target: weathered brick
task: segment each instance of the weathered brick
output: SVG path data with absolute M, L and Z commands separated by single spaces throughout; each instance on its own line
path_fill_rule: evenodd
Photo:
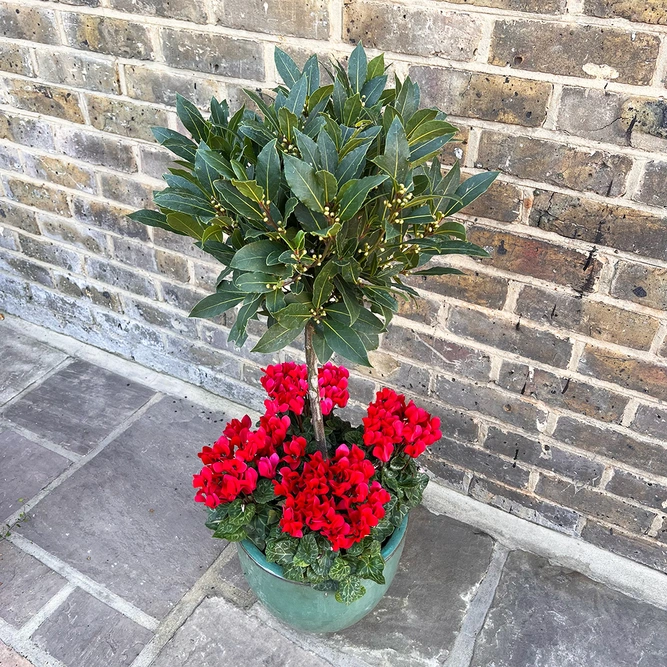
M 432 276 L 416 276 L 406 280 L 411 285 L 435 293 L 491 308 L 501 309 L 505 301 L 508 285 L 508 280 L 502 277 L 492 276 L 475 272 L 464 275 Z
M 580 515 L 568 509 L 553 504 L 531 495 L 482 479 L 475 477 L 470 484 L 469 495 L 481 501 L 501 509 L 512 514 L 555 530 L 569 534 L 575 533 L 579 523 Z
M 9 115 L 4 112 L 0 112 L 0 136 L 11 140 L 22 145 L 39 148 L 46 150 L 52 150 L 54 147 L 53 132 L 52 127 L 49 122 L 34 118 L 23 118 L 14 113 Z
M 620 82 L 641 85 L 649 85 L 653 73 L 660 43 L 658 36 L 603 27 L 571 24 L 565 25 L 532 21 L 507 20 L 496 22 L 493 32 L 489 62 L 494 65 L 515 67 L 521 69 L 572 76 L 614 79 Z
M 587 515 L 619 526 L 635 533 L 643 533 L 649 529 L 656 514 L 634 506 L 586 486 L 576 486 L 571 482 L 561 479 L 541 475 L 534 493 L 539 496 L 577 510 Z
M 65 243 L 102 256 L 108 256 L 109 253 L 106 234 L 97 229 L 88 227 L 77 223 L 59 218 L 53 218 L 49 216 L 40 215 L 39 220 L 43 235 L 49 238 L 61 241 Z
M 554 434 L 555 438 L 580 449 L 651 472 L 653 474 L 664 476 L 667 470 L 667 461 L 664 455 L 664 447 L 636 439 L 621 432 L 583 422 L 571 417 L 560 417 Z
M 66 192 L 46 185 L 37 185 L 31 182 L 25 181 L 16 178 L 8 177 L 4 179 L 4 181 L 8 195 L 12 199 L 20 203 L 47 211 L 64 215 L 69 215 L 69 207 Z
M 0 201 L 0 226 L 9 225 L 18 229 L 34 234 L 39 234 L 40 232 L 36 219 L 36 213 L 28 209 L 11 203 L 6 201 Z
M 208 79 L 154 69 L 141 65 L 125 65 L 124 69 L 127 93 L 131 97 L 144 101 L 167 105 L 174 106 L 177 93 L 185 97 L 201 108 L 207 109 L 213 96 L 219 99 L 225 98 L 225 85 L 214 79 Z
M 621 118 L 623 125 L 630 137 L 630 143 L 634 146 L 656 152 L 663 152 L 667 142 L 667 126 L 664 120 L 667 109 L 667 102 L 663 99 L 640 97 L 630 97 L 625 100 L 621 110 Z
M 68 51 L 64 52 L 56 52 L 45 49 L 37 49 L 36 55 L 40 79 L 89 90 L 118 94 L 120 90 L 116 66 L 113 60 L 98 56 Z
M 528 224 L 565 237 L 608 246 L 621 250 L 655 258 L 667 260 L 667 245 L 662 240 L 667 228 L 667 214 L 662 217 L 627 207 L 544 190 L 536 190 Z
M 25 236 L 21 236 L 19 241 L 22 252 L 26 255 L 45 263 L 54 265 L 77 273 L 81 271 L 82 262 L 80 256 L 76 253 L 50 241 Z
M 211 265 L 210 263 L 193 262 L 194 272 L 194 281 L 196 286 L 210 292 L 214 291 L 220 271 L 220 266 Z
M 156 270 L 160 273 L 168 278 L 184 283 L 188 283 L 190 276 L 187 260 L 179 255 L 158 249 L 155 250 L 156 266 Z
M 239 359 L 206 346 L 195 343 L 191 340 L 166 334 L 166 349 L 167 353 L 191 363 L 199 367 L 206 367 L 224 374 L 233 378 L 239 378 L 241 375 L 241 363 Z
M 580 483 L 594 484 L 601 478 L 604 466 L 583 456 L 519 434 L 505 432 L 492 425 L 489 430 L 484 446 L 488 449 L 511 459 L 518 463 L 528 464 L 551 471 Z
M 84 160 L 92 164 L 106 166 L 122 172 L 136 172 L 137 165 L 132 148 L 132 143 L 121 139 L 94 133 L 62 127 L 58 129 L 56 140 L 56 150 L 70 157 Z
M 399 363 L 396 368 L 383 372 L 378 373 L 378 377 L 383 385 L 388 385 L 400 390 L 410 392 L 418 396 L 426 396 L 429 394 L 430 374 L 430 370 L 407 363 Z
M 163 282 L 161 285 L 162 293 L 165 301 L 172 306 L 184 312 L 189 313 L 196 304 L 207 295 L 192 288 L 176 284 Z
M 76 123 L 83 123 L 84 119 L 79 103 L 78 96 L 70 90 L 19 79 L 7 79 L 3 85 L 3 89 L 0 93 L 0 100 L 4 103 L 18 108 L 36 112 L 48 116 L 53 116 Z
M 48 269 L 26 259 L 20 256 L 13 255 L 8 252 L 0 251 L 0 271 L 4 271 L 21 276 L 29 282 L 36 283 L 49 287 L 53 287 L 53 280 Z
M 195 246 L 192 238 L 181 235 L 177 235 L 159 228 L 153 228 L 153 237 L 155 245 L 187 255 L 203 261 L 210 262 L 214 261 L 212 257 Z M 222 265 L 219 269 L 222 270 Z
M 552 88 L 551 84 L 508 76 L 470 72 L 424 66 L 411 66 L 409 75 L 420 84 L 422 96 L 422 104 L 427 107 L 438 107 L 452 115 L 534 127 L 539 127 L 546 118 L 547 107 Z
M 118 174 L 105 173 L 100 174 L 101 193 L 104 197 L 128 206 L 135 208 L 145 208 L 152 207 L 152 195 L 154 188 L 137 180 L 136 177 L 128 177 Z
M 542 0 L 537 9 L 534 0 L 448 0 L 453 3 L 496 8 L 506 10 L 530 12 L 533 13 L 537 11 L 544 14 L 559 14 L 564 12 L 566 7 L 566 0 Z
M 162 147 L 141 145 L 139 148 L 141 167 L 140 172 L 153 178 L 160 179 L 167 172 L 169 168 L 174 166 L 173 161 L 177 158 L 167 150 Z
M 146 26 L 136 21 L 130 21 L 90 14 L 76 13 L 62 13 L 62 21 L 66 40 L 68 45 L 74 48 L 127 58 L 133 58 L 145 60 L 153 59 L 154 54 L 150 35 Z
M 23 169 L 20 157 L 20 153 L 16 147 L 0 145 L 0 168 L 5 170 L 21 172 Z
M 650 161 L 646 166 L 644 174 L 639 191 L 634 198 L 638 201 L 653 205 L 662 207 L 667 206 L 667 186 L 665 185 L 667 181 L 667 162 Z
M 433 6 L 429 8 L 360 0 L 344 4 L 343 30 L 344 38 L 353 43 L 363 41 L 364 46 L 380 49 L 388 49 L 395 52 L 419 55 L 435 55 L 453 60 L 466 61 L 472 59 L 481 40 L 483 20 L 477 15 L 455 12 Z
M 528 137 L 508 135 L 483 130 L 476 162 L 477 167 L 500 171 L 520 178 L 544 182 L 577 190 L 590 191 L 607 196 L 621 195 L 625 190 L 625 181 L 632 164 L 632 159 L 626 156 L 612 154 L 605 151 L 574 148 L 561 143 Z
M 667 409 L 656 405 L 640 405 L 633 420 L 632 425 L 633 430 L 653 436 L 657 438 L 664 439 L 667 432 Z
M 118 295 L 105 289 L 100 289 L 79 276 L 56 274 L 55 286 L 57 290 L 69 296 L 87 301 L 99 306 L 121 313 L 123 312 L 121 301 Z
M 589 519 L 582 532 L 583 539 L 602 548 L 661 571 L 667 573 L 667 551 L 663 546 L 652 540 L 635 536 L 628 535 L 612 527 L 605 526 Z
M 26 7 L 19 3 L 4 2 L 0 8 L 0 34 L 6 37 L 48 44 L 60 44 L 56 24 L 55 15 L 52 10 L 33 7 Z
M 580 292 L 591 291 L 595 285 L 602 267 L 601 262 L 590 253 L 565 248 L 539 239 L 522 237 L 509 233 L 488 229 L 475 225 L 468 225 L 469 240 L 485 248 L 492 256 L 483 262 L 501 269 L 568 286 Z
M 517 397 L 510 396 L 494 387 L 477 384 L 468 384 L 447 376 L 437 376 L 435 383 L 435 387 L 432 393 L 437 399 L 449 405 L 493 417 L 508 424 L 532 431 L 539 430 L 546 422 L 546 412 L 542 409 Z
M 199 0 L 110 0 L 110 7 L 119 11 L 148 15 L 153 15 L 160 16 L 172 19 L 180 19 L 197 23 L 206 23 L 207 19 L 204 4 Z
M 441 459 L 450 463 L 488 478 L 498 481 L 516 488 L 524 488 L 528 485 L 529 471 L 486 450 L 464 444 L 452 439 L 445 437 L 430 447 L 430 455 L 432 459 Z
M 465 494 L 469 483 L 470 473 L 456 467 L 441 459 L 433 457 L 429 447 L 422 457 L 424 466 L 437 478 L 438 482 Z
M 247 0 L 242 6 L 235 6 L 228 3 L 221 5 L 215 5 L 216 20 L 218 24 L 232 28 L 263 32 L 274 34 L 325 40 L 329 38 L 329 22 L 328 3 L 324 0 L 297 0 L 293 2 L 279 2 L 265 3 L 261 0 Z
M 114 259 L 135 268 L 140 268 L 147 271 L 156 272 L 155 250 L 147 244 L 141 241 L 136 241 L 130 238 L 114 239 Z
M 141 105 L 115 98 L 89 95 L 86 99 L 91 125 L 97 129 L 128 137 L 136 138 L 151 141 L 153 137 L 150 127 L 155 126 L 168 126 L 169 116 L 166 111 L 147 105 Z
M 184 317 L 161 304 L 150 303 L 133 298 L 123 294 L 123 310 L 129 317 L 144 321 L 149 324 L 167 329 L 192 338 L 197 336 L 196 325 L 196 320 Z
M 0 227 L 0 247 L 10 250 L 18 250 L 18 245 L 17 234 L 12 230 L 4 227 Z
M 485 218 L 509 223 L 518 220 L 521 212 L 523 196 L 521 190 L 514 185 L 503 181 L 495 180 L 485 193 L 466 207 L 465 214 L 471 216 Z
M 458 131 L 454 138 L 447 143 L 441 151 L 438 158 L 445 164 L 452 164 L 458 159 L 460 163 L 464 163 L 466 158 L 470 131 L 470 126 L 465 126 L 458 122 L 457 127 Z
M 660 310 L 667 310 L 667 269 L 660 268 L 642 264 L 621 261 L 618 265 L 611 292 L 614 296 Z
M 667 8 L 662 0 L 645 0 L 638 2 L 631 0 L 584 0 L 584 12 L 589 15 L 605 18 L 623 18 L 631 21 L 652 24 L 658 24 L 663 25 L 667 24 Z
M 398 314 L 405 318 L 419 322 L 432 325 L 436 324 L 438 315 L 441 305 L 434 299 L 423 297 L 424 298 L 405 300 L 399 300 L 399 305 Z
M 96 191 L 95 175 L 92 169 L 71 163 L 57 157 L 28 153 L 24 153 L 25 173 L 30 176 L 44 180 L 51 183 L 91 193 Z
M 0 44 L 0 70 L 18 74 L 25 76 L 34 76 L 34 71 L 30 55 L 29 49 L 23 46 L 11 43 Z
M 264 77 L 263 49 L 261 44 L 243 39 L 235 39 L 230 36 L 207 33 L 198 33 L 189 31 L 164 28 L 160 32 L 164 57 L 167 65 L 181 69 L 188 69 L 237 78 L 262 81 Z
M 569 410 L 607 422 L 620 422 L 628 399 L 618 394 L 575 379 L 562 378 L 548 371 L 504 360 L 499 375 L 498 384 L 506 389 L 534 398 L 556 408 Z
M 625 145 L 629 145 L 630 134 L 622 116 L 622 110 L 626 96 L 605 90 L 592 89 L 577 87 L 565 86 L 562 92 L 557 121 L 557 128 L 569 134 L 595 140 Z
M 208 321 L 201 321 L 200 329 L 202 334 L 199 337 L 201 341 L 216 348 L 251 361 L 260 366 L 264 367 L 268 365 L 278 363 L 279 359 L 278 353 L 264 354 L 253 353 L 250 351 L 255 344 L 257 339 L 249 338 L 248 342 L 241 348 L 236 347 L 236 345 L 228 340 L 228 329 L 224 329 L 219 326 L 210 324 Z M 235 311 L 227 311 L 223 317 L 216 318 L 227 327 L 231 326 L 234 318 L 229 315 Z M 253 386 L 260 386 L 258 380 Z
M 123 236 L 147 240 L 148 234 L 145 225 L 133 221 L 126 217 L 131 210 L 118 207 L 104 203 L 77 197 L 73 198 L 73 204 L 74 218 L 86 224 L 101 228 Z
M 592 300 L 586 297 L 578 297 L 528 286 L 524 286 L 517 301 L 516 312 L 540 323 L 571 331 L 575 331 L 594 338 L 641 350 L 648 350 L 660 325 L 660 321 L 647 315 L 620 308 L 614 305 Z
M 471 379 L 488 380 L 491 363 L 487 354 L 445 339 L 403 327 L 392 325 L 383 339 L 382 349 L 391 352 L 401 355 L 409 359 L 418 360 L 422 363 L 436 368 L 441 372 L 450 371 L 456 374 Z
M 637 475 L 621 470 L 615 470 L 611 480 L 607 483 L 606 490 L 616 495 L 632 500 L 647 507 L 663 510 L 667 507 L 667 487 L 651 481 L 644 479 Z
M 90 257 L 86 259 L 86 272 L 92 278 L 127 291 L 151 298 L 156 298 L 156 291 L 154 286 L 149 279 L 130 270 L 98 259 Z
M 572 346 L 568 340 L 556 336 L 550 332 L 534 329 L 519 322 L 518 317 L 514 321 L 493 317 L 483 313 L 454 306 L 449 317 L 447 326 L 452 333 L 475 340 L 484 344 L 557 367 L 565 368 L 569 362 Z

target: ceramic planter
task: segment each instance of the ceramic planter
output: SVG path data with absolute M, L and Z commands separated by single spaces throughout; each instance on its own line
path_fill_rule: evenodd
M 385 561 L 384 575 L 386 584 L 382 585 L 366 579 L 362 580 L 367 592 L 363 597 L 349 605 L 336 602 L 334 593 L 318 591 L 306 584 L 292 581 L 282 577 L 282 566 L 267 561 L 263 553 L 248 539 L 238 543 L 238 552 L 244 574 L 250 587 L 267 609 L 283 622 L 299 630 L 314 633 L 334 632 L 351 626 L 368 614 L 377 604 L 389 588 L 397 571 L 400 558 L 404 547 L 408 517 L 406 517 L 400 527 L 396 529 L 382 550 Z

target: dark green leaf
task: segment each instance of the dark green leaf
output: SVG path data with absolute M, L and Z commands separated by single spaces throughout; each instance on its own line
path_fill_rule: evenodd
M 339 582 L 339 586 L 335 596 L 336 600 L 347 605 L 351 604 L 365 595 L 366 591 L 365 587 L 361 583 L 361 579 L 356 576 L 351 576 Z
M 260 294 L 253 297 L 246 297 L 243 305 L 239 310 L 234 323 L 228 335 L 228 340 L 235 343 L 239 347 L 243 346 L 247 338 L 246 328 L 249 320 L 255 316 L 264 299 L 264 295 Z
M 225 181 L 220 180 L 215 183 L 216 190 L 227 208 L 250 220 L 254 220 L 259 222 L 263 222 L 264 212 L 257 202 L 255 202 L 240 194 L 238 190 L 229 183 Z
M 400 93 L 398 91 L 394 106 L 406 124 L 419 107 L 420 95 L 419 86 L 407 77 L 401 86 Z
M 191 238 L 201 239 L 205 230 L 204 226 L 196 219 L 189 215 L 181 213 L 171 213 L 167 215 L 167 224 L 173 229 L 181 233 L 193 237 Z
M 304 66 L 302 75 L 306 77 L 308 84 L 307 91 L 308 95 L 312 95 L 318 88 L 320 83 L 320 76 L 319 65 L 317 55 L 314 54 L 309 57 Z
M 278 324 L 273 324 L 264 334 L 260 339 L 252 351 L 260 353 L 266 353 L 275 352 L 282 349 L 293 341 L 302 331 L 303 327 L 291 329 L 287 329 Z
M 387 75 L 382 75 L 369 79 L 364 85 L 361 91 L 361 97 L 363 105 L 368 108 L 373 106 L 378 103 L 386 85 L 387 81 Z
M 201 157 L 218 175 L 221 175 L 228 179 L 234 178 L 234 173 L 228 160 L 218 153 L 204 146 L 199 148 L 197 151 L 197 158 Z
M 356 148 L 345 155 L 341 160 L 335 171 L 335 176 L 340 186 L 353 179 L 357 179 L 361 175 L 365 161 L 365 157 L 371 144 L 367 143 Z
M 370 366 L 364 344 L 358 334 L 351 328 L 341 323 L 333 321 L 329 321 L 329 317 L 321 320 L 325 341 L 334 352 L 356 363 L 366 366 Z
M 279 192 L 281 180 L 281 165 L 279 156 L 276 147 L 276 139 L 265 145 L 258 155 L 255 175 L 258 183 L 263 189 L 268 199 L 274 199 Z
M 308 533 L 301 538 L 294 558 L 294 562 L 302 567 L 312 565 L 317 560 L 319 551 L 314 533 Z
M 268 539 L 266 545 L 266 557 L 269 562 L 275 562 L 282 566 L 289 565 L 292 561 L 298 547 L 298 539 L 290 537 L 284 537 L 274 540 Z
M 207 140 L 209 132 L 209 124 L 205 120 L 195 105 L 177 93 L 176 98 L 176 107 L 177 113 L 183 125 L 191 134 L 197 143 Z
M 260 186 L 259 186 L 255 180 L 242 180 L 232 179 L 231 182 L 234 187 L 244 196 L 258 204 L 262 205 L 264 201 L 264 189 Z
M 359 119 L 362 107 L 360 94 L 357 93 L 346 100 L 343 107 L 342 121 L 344 125 L 350 127 L 356 124 Z
M 350 55 L 348 62 L 348 76 L 353 93 L 360 93 L 366 80 L 367 70 L 367 57 L 364 49 L 360 41 Z
M 291 90 L 289 95 L 286 100 L 284 107 L 293 114 L 298 117 L 302 115 L 304 110 L 308 89 L 308 81 L 306 76 L 304 75 L 295 83 Z
M 301 160 L 286 154 L 284 155 L 285 173 L 286 179 L 292 191 L 300 201 L 313 211 L 322 212 L 324 207 L 324 197 L 322 188 L 317 179 L 313 167 Z
M 381 585 L 385 585 L 385 580 L 383 573 L 385 563 L 383 557 L 378 553 L 374 554 L 365 554 L 360 557 L 359 562 L 359 566 L 357 570 L 357 575 L 362 578 L 370 579 Z
M 270 273 L 270 269 L 266 261 L 269 254 L 273 252 L 284 252 L 287 248 L 284 244 L 274 241 L 266 240 L 262 240 L 245 245 L 236 252 L 230 264 L 230 268 L 236 268 L 246 272 L 255 271 Z
M 385 69 L 384 60 L 384 54 L 380 54 L 369 61 L 367 67 L 367 78 L 370 80 L 384 74 Z
M 333 350 L 328 345 L 322 333 L 316 329 L 313 338 L 313 345 L 318 359 L 321 364 L 325 364 L 330 359 L 333 354 Z
M 349 181 L 342 186 L 338 197 L 339 207 L 338 214 L 342 221 L 349 220 L 359 211 L 370 191 L 385 181 L 388 176 L 379 175 L 366 177 L 356 180 Z
M 150 129 L 158 143 L 168 149 L 173 153 L 191 163 L 194 163 L 197 146 L 193 141 L 181 134 L 173 130 L 166 128 L 158 127 L 154 127 Z
M 154 194 L 154 201 L 159 207 L 193 216 L 198 216 L 210 218 L 215 217 L 216 213 L 209 201 L 202 196 L 198 197 L 191 193 L 183 194 L 173 192 L 168 188 L 160 192 Z
M 252 496 L 253 500 L 261 504 L 268 503 L 276 497 L 274 493 L 274 487 L 271 479 L 259 478 L 255 491 L 253 491 Z
M 275 276 L 267 273 L 255 272 L 250 273 L 243 273 L 234 278 L 234 283 L 239 290 L 246 293 L 266 293 L 273 290 L 273 285 L 277 282 Z
M 225 283 L 223 287 L 219 287 L 217 292 L 204 298 L 195 305 L 189 315 L 190 317 L 209 318 L 215 317 L 227 311 L 243 301 L 246 295 L 238 290 L 230 283 Z
M 350 566 L 344 558 L 339 556 L 335 558 L 332 564 L 328 574 L 331 579 L 335 581 L 340 581 L 346 578 L 350 575 L 351 571 Z
M 320 156 L 318 147 L 315 141 L 295 128 L 295 135 L 298 148 L 304 161 L 316 169 L 320 169 Z
M 313 285 L 313 291 L 312 304 L 316 310 L 331 296 L 334 288 L 333 277 L 338 271 L 339 268 L 332 260 L 322 267 L 315 279 Z
M 271 315 L 275 315 L 275 313 L 285 307 L 286 303 L 284 295 L 281 290 L 274 290 L 266 295 L 266 307 L 268 311 Z
M 473 176 L 464 181 L 457 189 L 455 194 L 461 199 L 460 203 L 455 204 L 448 208 L 445 214 L 446 216 L 455 214 L 460 210 L 471 203 L 484 193 L 498 176 L 498 172 L 485 172 Z
M 211 119 L 213 123 L 224 128 L 228 125 L 229 113 L 229 107 L 226 100 L 218 101 L 214 96 L 211 100 Z
M 127 217 L 137 222 L 150 226 L 157 227 L 170 231 L 175 231 L 180 234 L 183 234 L 180 231 L 172 229 L 167 223 L 167 218 L 165 214 L 151 209 L 142 209 L 129 214 Z
M 397 116 L 393 120 L 387 134 L 385 145 L 385 151 L 383 155 L 377 157 L 373 161 L 380 169 L 386 173 L 398 184 L 405 184 L 409 168 L 409 158 L 410 150 L 403 126 L 399 117 Z
M 286 329 L 302 328 L 311 317 L 312 303 L 308 302 L 299 302 L 290 304 L 273 314 L 277 322 Z
M 277 46 L 274 52 L 274 59 L 277 70 L 282 79 L 288 88 L 291 88 L 301 77 L 301 72 L 291 57 Z
M 316 171 L 316 177 L 322 188 L 324 200 L 327 204 L 331 204 L 334 200 L 338 191 L 338 183 L 333 174 L 325 170 Z
M 317 142 L 322 168 L 331 173 L 335 173 L 338 163 L 338 155 L 335 144 L 324 128 L 319 134 Z
M 354 288 L 346 283 L 341 276 L 334 276 L 334 283 L 342 297 L 346 310 L 349 316 L 350 325 L 353 325 L 358 318 L 361 308 L 358 298 L 354 291 Z
M 412 275 L 432 276 L 441 275 L 465 275 L 464 272 L 454 268 L 448 267 L 434 267 L 418 271 L 412 273 Z

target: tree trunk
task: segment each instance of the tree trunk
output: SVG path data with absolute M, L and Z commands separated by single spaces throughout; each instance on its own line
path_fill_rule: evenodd
M 309 321 L 305 328 L 305 349 L 308 374 L 308 391 L 312 423 L 314 428 L 314 433 L 318 448 L 322 453 L 325 459 L 328 458 L 328 454 L 325 434 L 323 417 L 321 409 L 318 372 L 318 360 L 313 345 L 313 338 L 314 328 L 312 323 Z

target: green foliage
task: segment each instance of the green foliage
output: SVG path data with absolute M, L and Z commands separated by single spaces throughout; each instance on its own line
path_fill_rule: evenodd
M 321 362 L 334 352 L 360 364 L 368 364 L 367 351 L 375 349 L 400 300 L 417 294 L 402 281 L 405 275 L 444 275 L 457 272 L 447 267 L 422 268 L 433 256 L 455 254 L 486 256 L 485 250 L 467 242 L 463 225 L 449 219 L 487 190 L 497 174 L 484 172 L 461 182 L 458 162 L 444 175 L 437 155 L 457 132 L 439 109 L 419 109 L 420 89 L 411 79 L 395 80 L 395 89 L 388 89 L 383 55 L 369 60 L 361 44 L 351 54 L 347 70 L 334 62 L 334 85 L 320 85 L 320 67 L 314 55 L 301 70 L 285 52 L 275 49 L 276 68 L 285 83 L 270 98 L 251 90 L 246 93 L 260 112 L 242 108 L 231 117 L 227 103 L 212 99 L 210 118 L 205 118 L 193 104 L 178 96 L 177 113 L 192 139 L 166 128 L 154 128 L 155 139 L 177 156 L 176 164 L 165 177 L 167 188 L 153 197 L 160 211 L 142 210 L 131 215 L 136 221 L 192 237 L 198 246 L 225 265 L 215 293 L 196 305 L 190 316 L 212 318 L 239 304 L 242 308 L 230 338 L 240 345 L 246 340 L 247 322 L 260 316 L 270 316 L 268 330 L 255 349 L 260 352 L 276 351 L 293 341 L 310 321 L 315 327 L 314 345 Z

